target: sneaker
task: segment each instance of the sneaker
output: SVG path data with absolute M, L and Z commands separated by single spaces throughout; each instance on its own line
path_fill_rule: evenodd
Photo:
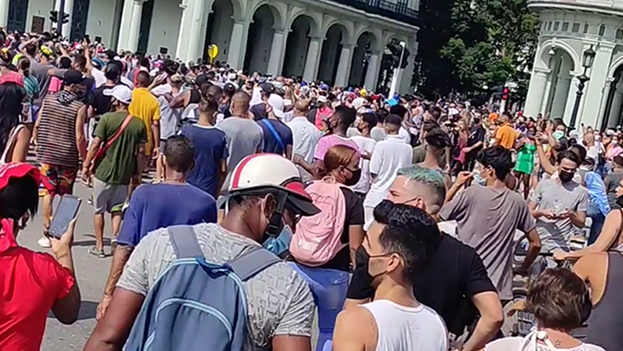
M 105 254 L 104 250 L 98 250 L 93 246 L 88 249 L 88 252 L 89 254 L 99 258 L 106 258 L 106 254 Z
M 51 247 L 51 243 L 49 238 L 45 237 L 43 237 L 38 240 L 38 245 L 44 248 L 49 248 Z

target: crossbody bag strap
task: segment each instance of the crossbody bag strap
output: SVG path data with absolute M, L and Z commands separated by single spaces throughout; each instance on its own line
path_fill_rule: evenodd
M 279 145 L 285 153 L 285 145 L 282 139 L 274 127 L 271 122 L 266 119 L 263 119 L 262 122 L 269 130 L 276 140 Z
M 110 139 L 106 141 L 106 143 L 99 149 L 95 158 L 95 160 L 97 160 L 101 158 L 105 153 L 120 136 L 132 120 L 134 117 L 130 114 L 128 114 L 120 127 Z

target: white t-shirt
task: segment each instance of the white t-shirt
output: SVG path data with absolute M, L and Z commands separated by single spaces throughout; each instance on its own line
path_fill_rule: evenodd
M 420 305 L 417 307 L 410 307 L 402 306 L 388 300 L 377 300 L 361 306 L 368 310 L 375 320 L 377 327 L 377 342 L 376 351 L 448 351 L 448 337 L 446 328 L 440 316 L 432 309 L 424 305 Z
M 370 188 L 371 182 L 370 169 L 369 171 L 370 160 L 366 160 L 361 157 L 360 163 L 361 173 L 361 177 L 358 183 L 350 188 L 353 191 L 364 194 L 368 192 Z M 375 140 L 369 137 L 360 136 L 353 136 L 351 139 L 358 145 L 360 152 L 372 155 L 377 143 Z
M 543 344 L 538 344 L 536 350 L 532 347 L 530 347 L 530 343 L 526 342 L 524 337 L 508 337 L 506 338 L 500 339 L 493 341 L 486 345 L 485 351 L 605 351 L 603 348 L 589 344 L 583 344 L 575 348 L 568 349 L 556 348 L 553 349 Z M 520 348 L 524 345 L 527 345 L 522 349 Z
M 297 154 L 303 157 L 305 161 L 311 164 L 314 160 L 314 154 L 319 140 L 321 136 L 321 133 L 305 116 L 293 117 L 292 120 L 286 124 L 292 132 L 293 140 L 293 148 L 292 155 Z M 301 168 L 297 166 L 304 181 L 311 180 L 311 176 Z
M 380 203 L 386 197 L 399 169 L 409 166 L 412 162 L 412 156 L 413 150 L 410 145 L 403 140 L 399 135 L 387 135 L 385 140 L 378 142 L 372 155 L 369 168 L 371 174 L 377 175 L 373 182 L 364 202 L 364 206 L 369 207 L 374 207 Z
M 411 136 L 409 132 L 403 127 L 400 127 L 398 137 L 403 140 L 406 144 L 410 144 L 411 140 Z

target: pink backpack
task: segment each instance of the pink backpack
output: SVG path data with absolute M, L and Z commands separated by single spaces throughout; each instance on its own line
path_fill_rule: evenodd
M 342 185 L 336 183 L 334 178 L 326 177 L 320 181 L 316 181 L 306 188 L 314 203 L 322 212 L 310 217 L 304 217 L 297 223 L 295 233 L 290 244 L 290 254 L 301 264 L 312 267 L 317 267 L 326 263 L 334 257 L 346 245 L 341 243 L 341 236 L 343 231 L 346 214 L 346 208 L 345 199 L 341 189 Z

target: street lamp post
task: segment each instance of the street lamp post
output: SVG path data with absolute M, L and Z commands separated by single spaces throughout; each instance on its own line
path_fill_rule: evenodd
M 579 107 L 585 86 L 590 79 L 587 75 L 588 69 L 592 67 L 596 53 L 594 52 L 592 44 L 591 47 L 583 52 L 583 61 L 582 65 L 584 69 L 583 73 L 577 77 L 579 81 L 577 90 L 576 97 L 573 108 L 569 127 L 574 130 L 579 110 Z

